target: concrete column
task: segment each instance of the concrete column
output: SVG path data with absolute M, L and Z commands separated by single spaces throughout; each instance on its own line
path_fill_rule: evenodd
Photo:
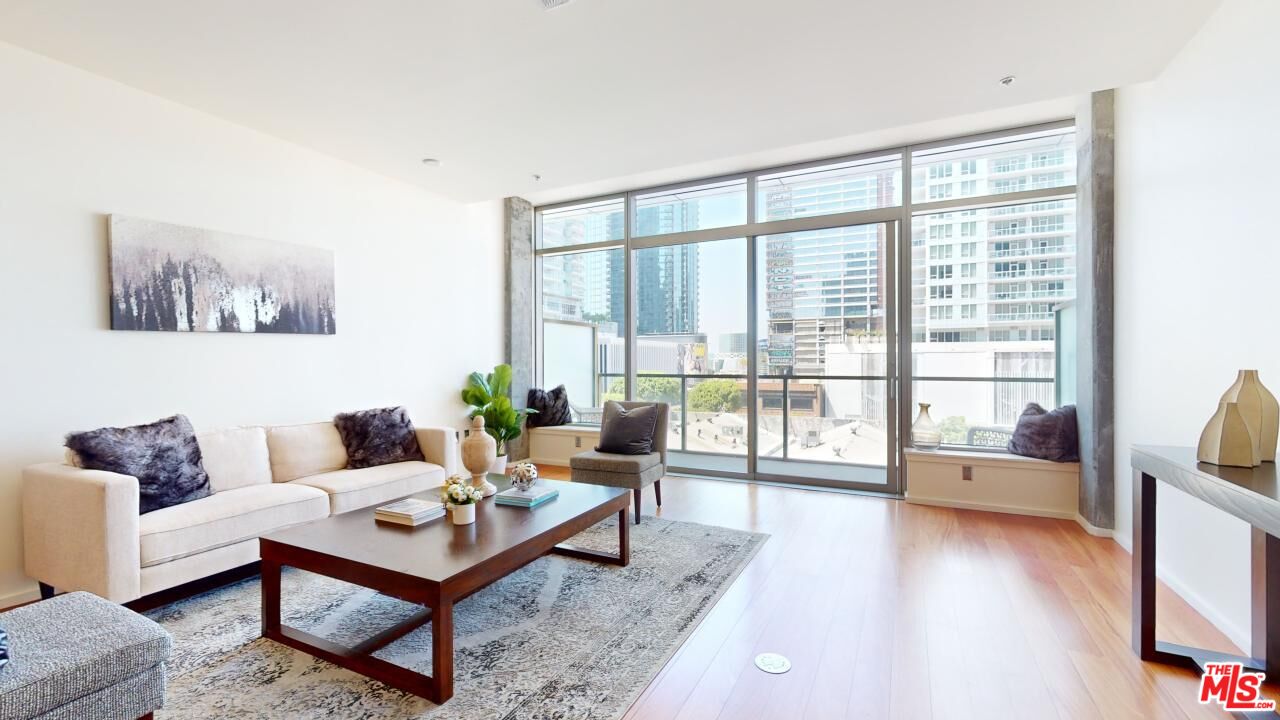
M 1114 283 L 1114 89 L 1093 93 L 1082 100 L 1077 112 L 1078 195 L 1077 201 L 1077 411 L 1080 430 L 1081 470 L 1079 514 L 1096 528 L 1110 529 L 1115 527 L 1114 488 L 1114 353 L 1113 333 Z
M 533 237 L 533 205 L 526 200 L 516 197 L 504 198 L 504 245 L 506 249 L 506 277 L 505 286 L 506 320 L 504 350 L 505 360 L 513 369 L 511 395 L 515 408 L 525 408 L 528 391 L 533 385 L 535 352 L 534 343 L 535 303 Z M 511 461 L 528 457 L 528 434 L 522 434 L 518 439 L 510 443 L 508 448 Z

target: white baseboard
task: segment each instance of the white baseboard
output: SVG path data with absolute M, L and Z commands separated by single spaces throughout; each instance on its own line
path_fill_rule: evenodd
M 1114 538 L 1114 531 L 1111 529 L 1101 528 L 1091 524 L 1081 514 L 1076 514 L 1075 519 L 1085 532 L 1093 536 L 1110 538 Z
M 39 599 L 39 592 L 37 587 L 31 587 L 26 590 L 14 592 L 4 595 L 0 595 L 0 610 L 11 608 L 15 606 L 24 604 Z
M 1076 520 L 1076 514 L 1035 508 L 978 503 L 964 501 L 910 496 L 910 494 L 904 499 L 909 503 L 933 506 L 1030 516 L 1045 517 L 1057 519 Z
M 1157 577 L 1167 586 L 1210 623 L 1223 633 L 1246 655 L 1250 653 L 1251 639 L 1250 628 L 1241 628 L 1231 621 L 1176 576 L 1168 572 L 1157 559 Z
M 1167 571 L 1164 565 L 1157 560 L 1157 578 L 1182 599 L 1211 624 L 1225 635 L 1240 649 L 1246 654 L 1250 652 L 1251 636 L 1249 629 L 1240 627 L 1206 601 L 1175 575 Z M 1113 533 L 1113 540 L 1132 555 L 1132 537 Z

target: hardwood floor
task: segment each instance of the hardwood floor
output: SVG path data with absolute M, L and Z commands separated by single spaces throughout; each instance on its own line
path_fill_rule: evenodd
M 1086 535 L 1075 522 L 920 506 L 882 498 L 669 476 L 663 480 L 664 507 L 653 512 L 660 517 L 765 532 L 772 536 L 729 590 L 629 710 L 626 719 L 707 720 L 881 718 L 1221 718 L 1223 712 L 1197 703 L 1198 678 L 1192 672 L 1140 662 L 1129 649 L 1129 554 L 1113 541 Z M 1231 652 L 1240 650 L 1162 584 L 1158 596 L 1161 639 Z M 754 655 L 768 650 L 788 656 L 794 668 L 784 675 L 767 675 L 754 667 Z M 568 478 L 568 468 L 543 467 L 545 477 Z M 654 508 L 651 489 L 645 493 L 646 513 Z

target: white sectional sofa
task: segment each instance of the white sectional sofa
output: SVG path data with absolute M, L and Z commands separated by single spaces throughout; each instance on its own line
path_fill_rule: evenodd
M 117 602 L 124 602 L 259 560 L 259 535 L 296 524 L 384 502 L 440 485 L 457 470 L 457 434 L 453 428 L 417 428 L 417 439 L 427 462 L 405 462 L 364 469 L 346 469 L 347 453 L 332 421 L 298 425 L 239 428 L 196 434 L 213 493 L 206 498 L 139 515 L 138 482 L 131 476 L 77 467 L 70 452 L 66 462 L 35 465 L 24 469 L 23 498 L 25 571 L 31 577 L 60 591 L 85 590 Z

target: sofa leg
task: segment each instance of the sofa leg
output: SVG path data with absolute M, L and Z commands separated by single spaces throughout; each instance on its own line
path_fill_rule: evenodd
M 635 524 L 640 524 L 641 520 L 641 508 L 642 488 L 635 488 L 633 491 L 635 508 L 634 512 L 635 516 Z
M 656 480 L 653 485 L 654 486 L 656 501 L 657 506 L 661 507 L 662 503 L 661 496 L 661 489 L 660 480 Z
M 43 582 L 38 582 L 41 600 L 46 600 L 52 598 L 56 592 L 54 587 Z

